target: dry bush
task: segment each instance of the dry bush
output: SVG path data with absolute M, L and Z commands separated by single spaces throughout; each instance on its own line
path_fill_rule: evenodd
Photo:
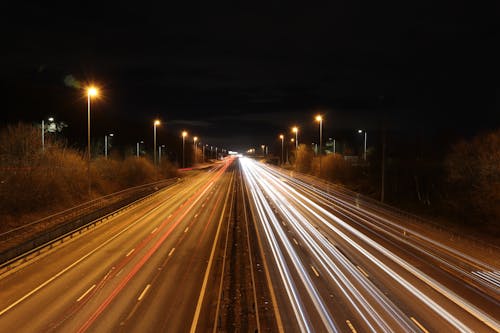
M 120 184 L 122 188 L 130 187 L 152 182 L 160 179 L 161 177 L 159 173 L 152 163 L 148 159 L 144 158 L 139 158 L 131 156 L 127 158 L 122 162 L 120 166 L 119 173 Z
M 1 166 L 0 181 L 0 213 L 5 214 L 15 214 L 40 210 L 49 211 L 53 208 L 64 207 L 83 199 L 85 186 L 82 186 L 86 178 L 82 177 L 81 171 L 85 164 L 80 154 L 72 150 L 66 149 L 60 143 L 46 141 L 46 148 L 44 154 L 41 150 L 41 132 L 35 127 L 23 124 L 19 124 L 15 126 L 9 126 L 0 132 L 0 162 Z
M 159 167 L 159 171 L 162 177 L 167 178 L 177 177 L 179 175 L 177 166 L 171 162 L 167 160 L 161 159 Z
M 63 144 L 47 137 L 45 151 L 41 151 L 41 130 L 33 126 L 20 123 L 16 125 L 8 126 L 0 131 L 0 230 L 27 222 L 37 217 L 39 218 L 54 212 L 68 208 L 88 200 L 88 180 L 86 156 L 78 151 L 68 148 Z M 158 171 L 147 158 L 138 158 L 134 156 L 123 160 L 98 158 L 91 161 L 92 197 L 97 197 L 127 188 L 152 182 L 160 179 L 177 175 L 177 170 L 170 162 L 164 161 Z
M 115 192 L 122 189 L 121 181 L 120 177 L 121 161 L 114 159 L 107 159 L 100 157 L 92 161 L 91 166 L 92 188 L 96 193 L 103 195 Z
M 352 179 L 353 171 L 352 166 L 339 154 L 330 154 L 322 156 L 321 162 L 321 174 L 319 174 L 319 157 L 315 157 L 313 161 L 313 166 L 314 174 L 324 179 L 334 182 L 347 183 Z
M 312 169 L 313 152 L 311 148 L 306 145 L 302 144 L 300 144 L 296 153 L 296 162 L 295 160 L 296 167 L 296 171 L 304 173 L 310 173 Z
M 500 130 L 497 131 L 475 137 L 472 141 L 463 141 L 453 146 L 445 161 L 445 166 L 447 173 L 447 179 L 450 185 L 450 198 L 449 202 L 456 211 L 464 216 L 470 216 L 471 211 L 492 224 L 500 226 Z

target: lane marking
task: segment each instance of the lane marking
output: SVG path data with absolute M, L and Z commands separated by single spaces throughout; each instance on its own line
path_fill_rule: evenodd
M 357 266 L 360 271 L 367 277 L 369 277 L 369 275 L 365 272 L 367 271 L 365 271 L 359 266 Z
M 136 225 L 143 220 L 151 215 L 156 211 L 163 207 L 161 204 L 144 215 L 133 223 L 129 225 L 121 231 L 110 238 L 97 247 L 93 250 L 89 252 L 68 266 L 57 273 L 40 285 L 29 292 L 7 307 L 0 311 L 0 316 L 1 316 L 8 311 L 49 284 L 56 279 L 71 269 L 90 256 L 126 232 L 131 228 Z
M 217 230 L 213 245 L 211 251 L 211 253 L 207 268 L 198 300 L 195 312 L 190 330 L 190 333 L 195 333 L 200 314 L 205 292 L 207 286 L 208 280 L 212 266 L 213 259 L 215 255 L 216 246 L 218 242 L 220 232 L 226 209 L 231 188 L 230 186 L 227 192 L 224 205 L 222 211 Z M 233 181 L 231 177 L 231 182 Z
M 351 330 L 353 333 L 357 333 L 356 329 L 354 327 L 350 321 L 348 320 L 346 320 L 346 322 L 348 326 Z
M 135 250 L 135 248 L 131 249 L 127 254 L 126 257 L 130 256 Z
M 81 301 L 84 297 L 94 289 L 96 285 L 95 284 L 93 285 L 82 295 L 77 299 L 77 302 Z
M 149 283 L 145 288 L 140 295 L 138 299 L 138 301 L 141 301 L 142 299 L 145 295 L 151 286 Z
M 176 247 L 172 248 L 168 255 L 169 257 L 174 253 L 175 249 L 175 248 Z
M 157 227 L 154 229 L 153 230 L 151 233 L 151 234 L 155 233 L 158 229 L 158 227 Z
M 297 245 L 299 245 L 299 244 L 295 238 L 293 238 L 294 243 Z
M 320 276 L 318 272 L 315 268 L 315 267 L 311 265 L 311 267 L 317 277 L 319 277 Z
M 421 324 L 413 317 L 410 317 L 410 319 L 423 331 L 421 332 L 428 333 L 430 332 Z
M 194 215 L 194 218 L 197 218 L 199 214 L 198 213 Z
M 186 227 L 186 230 L 185 228 L 184 233 L 186 233 L 189 229 L 189 227 Z

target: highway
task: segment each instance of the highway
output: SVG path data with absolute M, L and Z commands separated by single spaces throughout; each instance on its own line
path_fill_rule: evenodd
M 499 269 L 448 246 L 439 243 L 417 230 L 410 229 L 399 221 L 400 218 L 374 205 L 361 205 L 356 197 L 340 192 L 329 193 L 268 166 L 243 157 L 240 162 L 246 183 L 248 196 L 253 213 L 261 251 L 268 267 L 270 283 L 274 288 L 275 308 L 281 318 L 288 318 L 280 323 L 284 331 L 327 332 L 500 332 L 500 325 L 498 319 L 500 311 L 499 294 Z
M 405 221 L 403 217 L 375 203 L 361 201 L 352 193 L 313 186 L 311 181 L 247 158 L 227 159 L 203 171 L 192 171 L 183 180 L 111 218 L 71 240 L 55 247 L 0 276 L 0 332 L 338 332 L 500 332 L 499 268 L 432 238 L 424 229 Z
M 220 260 L 220 244 L 224 244 L 235 179 L 233 160 L 228 160 L 204 172 L 199 172 L 131 209 L 119 214 L 106 223 L 81 235 L 73 240 L 55 248 L 0 278 L 0 329 L 4 332 L 139 332 L 183 332 L 212 330 L 215 326 L 215 306 L 222 273 L 217 271 Z

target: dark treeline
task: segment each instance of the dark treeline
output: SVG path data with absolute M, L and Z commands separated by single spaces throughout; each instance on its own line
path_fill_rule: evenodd
M 500 236 L 500 129 L 465 139 L 460 139 L 449 133 L 441 133 L 437 135 L 417 135 L 410 138 L 393 132 L 379 133 L 371 136 L 372 142 L 368 145 L 367 161 L 363 161 L 361 149 L 356 159 L 350 159 L 340 154 L 330 154 L 322 156 L 321 175 L 319 165 L 319 158 L 310 146 L 300 144 L 296 160 L 293 152 L 291 159 L 298 171 L 309 173 L 339 184 L 379 200 L 414 213 L 475 228 Z M 385 140 L 385 159 L 383 156 Z M 384 176 L 384 188 L 381 184 Z
M 89 200 L 87 168 L 87 160 L 85 152 L 67 146 L 64 141 L 48 134 L 45 141 L 45 149 L 42 150 L 40 128 L 20 123 L 0 129 L 0 230 L 4 230 L 43 216 L 65 209 Z M 149 158 L 143 157 L 139 158 L 131 154 L 125 157 L 121 157 L 117 154 L 113 154 L 106 160 L 102 155 L 91 160 L 92 198 L 112 193 L 127 188 L 152 182 L 177 175 L 177 168 L 166 159 L 162 159 L 159 168 L 155 168 Z

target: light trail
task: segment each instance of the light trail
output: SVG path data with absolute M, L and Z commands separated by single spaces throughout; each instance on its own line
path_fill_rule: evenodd
M 347 301 L 357 313 L 362 321 L 370 330 L 388 332 L 398 328 L 398 330 L 420 332 L 420 327 L 396 306 L 369 279 L 365 271 L 362 272 L 319 231 L 315 224 L 319 224 L 342 239 L 360 254 L 435 313 L 460 332 L 473 332 L 471 328 L 444 307 L 375 256 L 373 250 L 368 250 L 360 241 L 396 264 L 494 330 L 498 331 L 498 321 L 406 261 L 308 198 L 292 186 L 301 186 L 292 178 L 283 181 L 283 175 L 262 166 L 248 159 L 242 158 L 240 162 L 265 237 L 272 251 L 274 260 L 301 328 L 309 329 L 309 323 L 306 319 L 309 314 L 297 290 L 305 288 L 325 326 L 335 330 L 336 326 L 315 285 L 309 278 L 310 270 L 306 272 L 307 263 L 294 251 L 288 236 L 282 226 L 289 225 L 296 238 L 292 237 L 294 244 L 298 240 L 319 268 L 327 273 L 320 278 L 328 283 L 336 285 Z M 341 201 L 345 205 L 349 205 L 366 216 L 373 218 L 373 213 L 366 210 L 360 210 L 356 205 Z M 454 255 L 467 260 L 472 258 L 444 246 L 440 246 Z M 397 224 L 386 219 L 391 227 L 401 229 Z M 320 191 L 307 184 L 303 186 L 310 191 Z M 291 268 L 286 265 L 287 259 L 295 266 Z M 292 271 L 298 272 L 299 280 L 292 275 Z M 280 225 L 277 212 L 284 218 Z M 425 239 L 431 243 L 436 243 L 430 239 Z M 313 225 L 311 218 L 315 221 Z M 349 236 L 347 232 L 355 237 Z

